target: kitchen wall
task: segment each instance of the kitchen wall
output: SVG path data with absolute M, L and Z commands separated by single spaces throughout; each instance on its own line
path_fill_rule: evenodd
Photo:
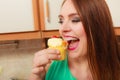
M 16 80 L 28 80 L 31 70 L 32 66 L 32 62 L 34 53 L 45 47 L 44 43 L 45 42 L 41 39 L 37 40 L 29 40 L 13 41 L 8 41 L 0 42 L 0 80 L 13 80 L 11 79 Z

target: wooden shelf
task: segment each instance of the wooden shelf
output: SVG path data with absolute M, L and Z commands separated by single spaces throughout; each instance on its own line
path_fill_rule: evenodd
M 41 32 L 42 34 L 42 38 L 48 38 L 54 35 L 59 36 L 60 36 L 59 33 L 59 31 L 57 30 L 45 30 Z
M 118 36 L 120 36 L 120 27 L 116 27 L 114 28 L 115 30 L 115 34 Z
M 8 33 L 0 34 L 0 41 L 11 40 L 18 40 L 31 39 L 40 39 L 41 37 L 41 32 L 39 31 L 31 31 L 33 32 L 29 31 L 31 32 L 27 32 L 13 33 Z

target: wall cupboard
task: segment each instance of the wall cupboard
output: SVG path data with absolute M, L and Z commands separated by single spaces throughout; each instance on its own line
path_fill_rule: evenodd
M 1 7 L 0 5 L 0 40 L 15 40 L 26 39 L 41 38 L 40 29 L 39 20 L 38 15 L 39 17 L 38 4 L 38 0 L 1 0 L 0 3 Z
M 107 3 L 112 16 L 114 27 L 116 34 L 116 35 L 120 36 L 120 9 L 119 11 L 120 3 L 119 5 L 120 1 L 120 0 L 106 0 Z
M 64 0 L 39 0 L 40 7 L 39 5 L 40 15 L 39 13 L 40 17 L 41 27 L 42 25 L 41 29 L 42 33 L 41 32 L 42 36 L 43 37 L 50 37 L 52 35 L 59 35 L 58 31 L 59 27 L 58 20 L 58 16 L 60 11 L 61 5 L 63 1 Z
M 120 1 L 120 0 L 106 0 L 107 3 L 111 13 L 113 21 L 115 27 L 120 27 L 120 9 L 119 11 L 120 3 L 119 5 Z

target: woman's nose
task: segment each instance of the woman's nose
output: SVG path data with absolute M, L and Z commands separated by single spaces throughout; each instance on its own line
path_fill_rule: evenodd
M 60 28 L 61 32 L 65 32 L 63 33 L 67 32 L 70 32 L 71 30 L 70 24 L 69 23 L 65 23 L 63 24 L 62 24 Z

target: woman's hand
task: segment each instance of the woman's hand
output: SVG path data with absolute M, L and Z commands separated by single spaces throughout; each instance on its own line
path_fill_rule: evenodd
M 36 53 L 35 54 L 33 61 L 33 66 L 32 73 L 30 77 L 30 80 L 42 80 L 45 76 L 46 70 L 47 72 L 48 67 L 52 60 L 59 60 L 61 56 L 60 55 L 59 51 L 54 49 L 46 49 L 42 50 Z

